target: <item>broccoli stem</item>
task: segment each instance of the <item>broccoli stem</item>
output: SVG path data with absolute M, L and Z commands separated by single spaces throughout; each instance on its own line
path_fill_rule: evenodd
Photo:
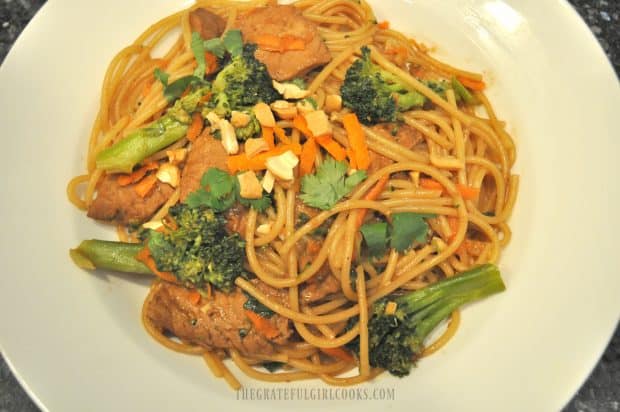
M 424 288 L 402 296 L 395 300 L 398 306 L 399 311 L 409 314 L 417 311 L 427 306 L 433 302 L 443 299 L 464 299 L 463 304 L 505 290 L 505 286 L 501 278 L 498 268 L 492 264 L 484 264 L 450 278 L 441 281 Z
M 152 274 L 151 270 L 141 262 L 136 259 L 136 255 L 145 247 L 141 244 L 120 242 L 115 241 L 95 240 L 83 240 L 78 247 L 70 250 L 70 255 L 72 259 L 79 267 L 90 270 L 97 269 L 106 269 L 121 272 L 141 274 Z
M 134 166 L 149 156 L 170 145 L 185 136 L 188 128 L 187 124 L 180 121 L 172 115 L 166 115 L 144 128 L 137 130 L 110 147 L 105 149 L 98 154 L 96 158 L 96 164 L 97 168 L 112 172 L 119 172 L 130 173 Z

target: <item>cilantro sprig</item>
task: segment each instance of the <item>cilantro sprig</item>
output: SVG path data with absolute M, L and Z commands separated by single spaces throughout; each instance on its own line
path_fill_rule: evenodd
M 437 215 L 406 212 L 393 214 L 390 226 L 385 222 L 368 223 L 360 227 L 368 255 L 372 257 L 381 256 L 387 252 L 387 245 L 401 253 L 410 247 L 414 242 L 423 243 L 427 242 L 429 227 L 425 219 L 434 217 Z
M 300 197 L 304 203 L 310 206 L 325 210 L 332 208 L 338 201 L 347 195 L 361 182 L 367 178 L 366 172 L 362 171 L 357 171 L 349 176 L 346 176 L 348 168 L 347 163 L 337 161 L 332 158 L 328 157 L 317 169 L 315 174 L 304 176 L 301 181 L 301 193 Z
M 193 207 L 205 206 L 215 211 L 220 212 L 227 210 L 237 202 L 247 207 L 251 207 L 260 212 L 265 210 L 272 205 L 272 200 L 267 194 L 263 193 L 262 197 L 258 199 L 249 199 L 241 197 L 240 192 L 240 186 L 237 177 L 217 168 L 210 168 L 202 176 L 199 189 L 189 194 L 185 201 L 188 206 Z

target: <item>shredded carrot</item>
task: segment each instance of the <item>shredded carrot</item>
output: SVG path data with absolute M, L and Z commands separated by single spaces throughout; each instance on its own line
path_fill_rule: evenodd
M 378 198 L 383 191 L 389 180 L 389 175 L 386 174 L 380 178 L 372 188 L 364 195 L 363 200 L 374 200 Z M 369 209 L 359 209 L 357 217 L 357 225 L 358 227 L 362 226 L 365 217 Z
M 419 183 L 421 187 L 426 189 L 433 190 L 444 190 L 444 187 L 437 181 L 433 179 L 427 178 L 420 178 Z
M 213 93 L 209 91 L 200 99 L 202 103 L 208 102 L 211 98 L 213 94 Z
M 343 361 L 352 362 L 354 359 L 350 352 L 342 347 L 337 347 L 335 348 L 320 348 L 321 352 L 322 352 L 330 356 L 343 360 Z
M 379 23 L 377 25 L 378 29 L 385 30 L 390 28 L 390 24 L 389 21 L 383 21 Z
M 465 200 L 474 200 L 478 197 L 480 190 L 472 187 L 461 184 L 456 185 L 457 190 L 460 194 Z M 433 190 L 441 190 L 445 192 L 445 188 L 437 181 L 433 179 L 427 178 L 420 178 L 420 186 L 423 188 Z
M 457 80 L 463 85 L 468 88 L 475 91 L 482 91 L 486 88 L 486 84 L 481 80 L 476 80 L 469 78 L 461 76 L 457 76 Z
M 213 54 L 209 52 L 206 52 L 205 55 L 206 69 L 205 73 L 208 75 L 216 72 L 218 68 L 218 61 L 217 57 Z
M 254 39 L 255 43 L 263 50 L 282 53 L 287 51 L 302 50 L 306 49 L 306 43 L 303 38 L 288 35 L 280 36 L 269 34 L 260 34 Z
M 286 136 L 285 130 L 277 126 L 273 129 L 275 133 L 275 134 L 282 143 L 287 144 L 291 144 L 291 141 L 288 136 Z
M 188 129 L 187 134 L 187 139 L 192 142 L 201 134 L 204 124 L 203 118 L 200 113 L 197 112 L 192 115 L 192 121 Z
M 279 155 L 289 150 L 290 150 L 295 154 L 299 156 L 302 152 L 302 146 L 296 143 L 292 143 L 288 145 L 281 144 L 273 149 L 259 154 L 250 158 L 244 153 L 232 156 L 228 156 L 227 161 L 227 167 L 231 173 L 248 170 L 257 171 L 266 169 L 266 160 L 270 157 Z
M 279 335 L 279 331 L 277 329 L 269 320 L 250 310 L 245 310 L 245 314 L 250 320 L 255 328 L 257 332 L 269 339 L 274 339 Z
M 135 192 L 142 198 L 146 197 L 154 188 L 157 181 L 157 178 L 155 174 L 152 174 L 147 176 L 135 185 L 134 188 Z
M 322 243 L 315 239 L 309 238 L 308 239 L 306 243 L 306 248 L 307 254 L 314 255 L 318 254 L 322 247 Z
M 478 196 L 480 191 L 479 189 L 464 185 L 460 184 L 457 184 L 457 189 L 463 198 L 463 199 L 468 200 L 475 200 Z
M 121 186 L 126 186 L 130 184 L 134 183 L 140 180 L 145 176 L 148 171 L 157 169 L 160 166 L 156 163 L 152 162 L 146 165 L 145 165 L 129 174 L 125 174 L 119 175 L 117 179 L 117 183 Z
M 201 299 L 201 295 L 198 291 L 194 290 L 193 290 L 189 293 L 188 298 L 188 299 L 192 304 L 197 305 L 199 304 Z
M 464 250 L 469 254 L 476 257 L 481 255 L 486 247 L 488 243 L 483 241 L 476 240 L 470 239 L 465 239 L 461 244 L 457 252 L 461 254 Z
M 316 142 L 314 138 L 309 138 L 302 147 L 302 150 L 300 158 L 300 175 L 302 176 L 311 173 L 313 168 L 317 152 L 317 147 Z
M 329 135 L 322 135 L 324 136 L 319 136 L 315 138 L 317 142 L 321 146 L 336 160 L 341 161 L 346 159 L 346 152 L 344 148 Z
M 308 127 L 305 118 L 301 115 L 297 115 L 293 120 L 293 126 L 305 135 L 307 138 L 314 137 L 312 133 Z
M 262 134 L 262 138 L 266 141 L 269 148 L 272 149 L 275 147 L 274 129 L 270 127 L 261 126 Z
M 342 117 L 343 124 L 347 133 L 349 143 L 355 157 L 356 168 L 359 169 L 367 170 L 370 164 L 370 158 L 367 144 L 363 130 L 357 116 L 353 113 L 349 113 Z
M 178 283 L 176 277 L 170 272 L 163 272 L 158 270 L 155 262 L 151 254 L 149 249 L 145 246 L 136 256 L 137 260 L 145 264 L 152 272 L 163 280 L 173 283 Z

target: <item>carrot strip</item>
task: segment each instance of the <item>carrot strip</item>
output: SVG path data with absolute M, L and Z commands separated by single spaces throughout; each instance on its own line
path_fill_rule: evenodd
M 239 171 L 250 170 L 257 171 L 266 169 L 266 160 L 270 157 L 278 155 L 290 150 L 296 155 L 301 155 L 302 151 L 302 146 L 296 143 L 292 143 L 288 145 L 279 145 L 273 149 L 259 154 L 250 158 L 244 153 L 232 156 L 228 156 L 227 161 L 227 167 L 231 173 L 235 173 Z
M 458 81 L 463 85 L 468 88 L 475 91 L 483 91 L 486 87 L 486 85 L 484 81 L 480 80 L 476 80 L 469 78 L 461 76 L 456 76 Z
M 145 84 L 141 94 L 142 99 L 144 99 L 147 97 L 151 90 L 154 82 L 152 81 L 150 81 Z
M 205 74 L 211 74 L 216 72 L 218 68 L 218 61 L 217 57 L 213 54 L 209 52 L 206 52 L 205 55 L 206 69 Z
M 146 177 L 136 184 L 134 187 L 135 192 L 142 198 L 146 197 L 154 188 L 157 181 L 157 178 L 155 174 L 151 174 Z
M 351 168 L 356 169 L 358 168 L 357 165 L 356 161 L 355 154 L 351 148 L 349 147 L 347 148 L 346 149 L 347 156 L 349 159 L 349 163 Z
M 269 320 L 250 310 L 245 310 L 246 315 L 255 327 L 256 331 L 269 339 L 274 339 L 280 334 L 276 327 L 269 322 Z
M 419 183 L 421 187 L 426 189 L 433 190 L 444 190 L 444 187 L 440 183 L 433 179 L 425 178 L 420 178 Z
M 346 159 L 346 152 L 344 148 L 329 135 L 322 135 L 324 136 L 319 136 L 315 138 L 317 142 L 321 146 L 336 160 L 341 161 Z
M 275 134 L 282 143 L 287 144 L 291 144 L 291 141 L 288 136 L 286 136 L 285 130 L 281 128 L 276 126 L 273 130 L 274 130 Z
M 390 24 L 389 21 L 383 21 L 379 23 L 378 22 L 377 27 L 378 29 L 385 30 L 390 28 Z
M 297 115 L 293 120 L 293 126 L 305 135 L 307 138 L 314 137 L 312 133 L 308 127 L 305 118 L 301 115 Z
M 302 150 L 300 158 L 300 175 L 302 176 L 311 173 L 313 168 L 316 156 L 317 150 L 317 146 L 314 138 L 309 138 L 302 147 Z
M 152 162 L 144 166 L 129 174 L 118 175 L 117 182 L 120 186 L 126 186 L 130 184 L 134 183 L 140 180 L 145 176 L 148 171 L 157 169 L 160 166 L 156 163 Z
M 300 50 L 304 50 L 306 47 L 306 42 L 302 38 L 290 35 L 280 36 L 269 34 L 261 34 L 254 39 L 259 48 L 263 50 L 282 53 L 287 51 Z
M 334 348 L 320 348 L 321 352 L 322 352 L 330 356 L 340 359 L 344 361 L 351 362 L 354 360 L 353 356 L 346 350 L 342 347 L 338 347 Z
M 261 126 L 262 134 L 263 139 L 267 142 L 269 148 L 272 149 L 275 147 L 274 129 L 270 127 Z
M 456 185 L 457 190 L 460 194 L 465 200 L 474 200 L 478 197 L 480 190 L 472 187 L 461 184 Z M 420 178 L 420 186 L 423 188 L 433 190 L 441 190 L 445 192 L 445 188 L 440 183 L 433 179 L 425 178 Z
M 190 292 L 188 296 L 188 299 L 192 304 L 197 305 L 199 304 L 201 299 L 201 295 L 198 291 L 194 290 Z
M 359 169 L 367 170 L 370 164 L 370 158 L 367 144 L 363 130 L 357 116 L 353 113 L 349 113 L 342 117 L 343 124 L 347 134 L 351 149 L 355 157 L 356 168 Z
M 469 254 L 476 257 L 480 256 L 483 252 L 488 243 L 483 241 L 476 240 L 470 239 L 465 239 L 458 248 L 457 253 L 461 253 L 465 251 Z
M 478 197 L 480 190 L 476 188 L 472 188 L 472 187 L 460 184 L 457 184 L 457 189 L 463 198 L 463 199 L 468 200 L 474 200 Z
M 187 134 L 187 139 L 192 142 L 201 134 L 204 124 L 203 118 L 200 113 L 194 113 L 192 116 L 192 121 L 188 129 Z
M 389 175 L 386 174 L 380 178 L 374 186 L 364 195 L 363 200 L 374 200 L 378 198 L 383 191 L 389 180 Z M 357 217 L 357 225 L 358 227 L 362 226 L 365 217 L 369 209 L 359 209 Z
M 172 272 L 163 272 L 158 270 L 155 262 L 151 254 L 149 249 L 145 246 L 136 256 L 137 260 L 145 264 L 155 275 L 168 282 L 175 283 L 179 282 Z

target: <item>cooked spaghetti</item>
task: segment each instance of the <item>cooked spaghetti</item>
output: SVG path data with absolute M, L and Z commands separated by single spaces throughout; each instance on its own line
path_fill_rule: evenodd
M 412 291 L 421 291 L 495 263 L 512 236 L 507 221 L 515 203 L 519 179 L 511 171 L 516 155 L 513 141 L 487 99 L 482 75 L 455 68 L 432 57 L 425 46 L 378 21 L 364 0 L 300 0 L 287 7 L 268 1 L 199 0 L 192 7 L 159 20 L 113 58 L 105 75 L 98 112 L 88 144 L 87 173 L 73 178 L 66 189 L 71 202 L 90 216 L 116 225 L 120 242 L 86 241 L 70 253 L 78 265 L 157 275 L 144 304 L 141 318 L 148 333 L 171 350 L 202 356 L 212 373 L 237 389 L 241 385 L 222 360 L 228 357 L 248 377 L 271 382 L 318 379 L 332 385 L 353 385 L 372 379 L 387 369 L 398 376 L 408 373 L 409 363 L 440 349 L 457 330 L 460 319 L 458 304 L 443 307 L 441 319 L 450 318 L 441 336 L 431 343 L 423 334 L 421 347 L 412 348 L 403 368 L 386 366 L 387 337 L 376 333 L 377 318 L 385 315 L 403 323 L 404 298 Z M 184 260 L 190 248 L 202 271 L 158 254 L 178 240 L 187 218 L 178 207 L 199 210 L 208 222 L 221 221 L 226 230 L 215 231 L 206 251 L 194 252 L 195 239 L 184 242 Z M 230 68 L 241 61 L 270 79 L 267 85 L 244 80 L 245 89 L 233 95 L 229 85 L 238 74 Z M 223 274 L 199 265 L 211 258 L 235 272 L 224 284 Z M 103 255 L 120 243 L 134 259 Z M 163 56 L 153 57 L 153 50 L 173 41 Z M 283 370 L 273 373 L 264 368 L 277 364 Z

